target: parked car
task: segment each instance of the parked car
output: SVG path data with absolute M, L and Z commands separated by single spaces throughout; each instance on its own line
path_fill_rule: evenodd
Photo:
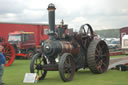
M 119 49 L 120 47 L 120 41 L 118 40 L 112 40 L 112 41 L 108 43 L 108 45 L 109 49 Z

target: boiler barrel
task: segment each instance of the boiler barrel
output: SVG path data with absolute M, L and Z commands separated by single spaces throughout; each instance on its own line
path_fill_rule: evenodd
M 62 49 L 62 53 L 72 53 L 70 54 L 75 55 L 79 54 L 80 50 L 80 45 L 78 45 L 74 47 L 71 42 L 65 41 L 61 41 L 60 44 L 61 42 Z

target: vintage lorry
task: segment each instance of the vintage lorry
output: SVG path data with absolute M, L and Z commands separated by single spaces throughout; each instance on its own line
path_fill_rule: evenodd
M 35 52 L 37 47 L 36 44 L 35 36 L 33 35 L 35 35 L 34 32 L 26 32 L 20 31 L 16 31 L 14 32 L 10 32 L 8 35 L 8 43 L 12 45 L 13 46 L 15 50 L 16 56 L 23 56 L 25 58 L 30 58 L 31 60 L 32 54 L 33 56 Z

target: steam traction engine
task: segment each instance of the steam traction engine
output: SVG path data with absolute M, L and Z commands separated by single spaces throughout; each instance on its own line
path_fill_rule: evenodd
M 79 33 L 67 34 L 65 32 L 66 28 L 62 25 L 55 29 L 55 7 L 52 3 L 48 5 L 49 21 L 49 39 L 44 41 L 42 44 L 42 47 L 39 52 L 34 55 L 31 62 L 30 66 L 30 70 L 32 73 L 36 73 L 38 74 L 40 78 L 38 79 L 42 80 L 44 79 L 47 73 L 47 71 L 55 71 L 59 70 L 59 73 L 61 78 L 64 82 L 71 81 L 73 78 L 75 71 L 77 71 L 82 68 L 84 68 L 82 69 L 88 68 L 94 73 L 99 73 L 97 74 L 103 73 L 108 70 L 107 69 L 109 64 L 109 52 L 108 48 L 106 44 L 103 40 L 98 39 L 94 34 L 92 27 L 88 24 L 85 24 L 80 27 L 80 29 Z M 57 58 L 58 60 L 58 61 L 56 60 Z

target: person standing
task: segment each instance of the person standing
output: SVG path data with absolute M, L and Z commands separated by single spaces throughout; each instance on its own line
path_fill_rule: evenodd
M 4 65 L 6 61 L 5 57 L 2 52 L 2 51 L 4 47 L 1 45 L 0 46 L 0 85 L 1 85 L 5 84 L 2 82 L 2 78 L 4 71 Z

